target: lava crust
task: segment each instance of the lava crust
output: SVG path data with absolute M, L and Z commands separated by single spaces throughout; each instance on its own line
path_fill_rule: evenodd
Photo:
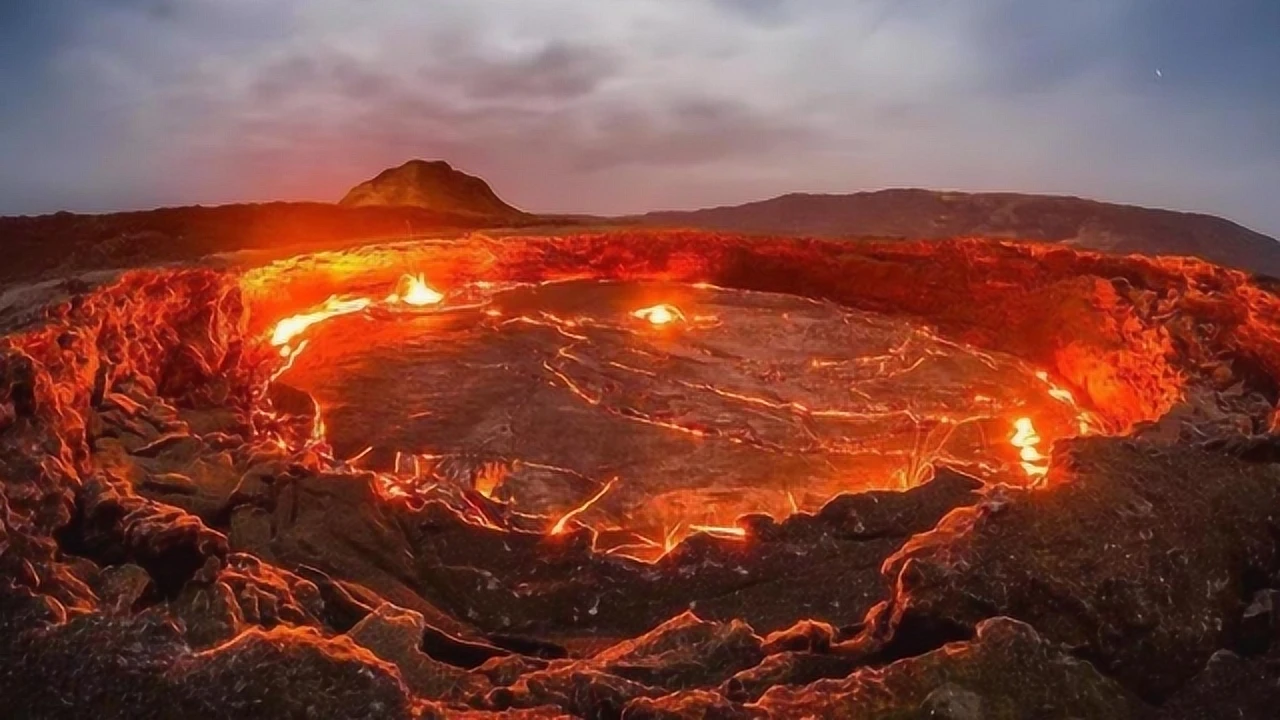
M 95 283 L 69 280 L 22 312 L 6 314 L 0 360 L 0 695 L 37 717 L 145 717 L 774 718 L 799 717 L 1204 717 L 1273 708 L 1280 651 L 1280 478 L 1274 416 L 1280 370 L 1280 303 L 1265 281 L 1193 260 L 1103 256 L 1063 248 L 977 241 L 860 243 L 643 232 L 569 237 L 405 243 L 306 256 L 265 266 L 138 270 Z M 441 291 L 418 302 L 397 284 L 407 272 Z M 669 303 L 660 322 L 639 311 Z
M 360 455 L 359 466 L 416 474 L 419 483 L 464 483 L 520 511 L 555 519 L 589 503 L 574 519 L 597 529 L 597 548 L 654 557 L 697 527 L 730 527 L 744 513 L 766 513 L 780 520 L 795 511 L 814 511 L 843 491 L 910 488 L 921 483 L 938 463 L 1020 485 L 1029 480 L 1008 437 L 1017 418 L 1034 415 L 1039 431 L 1053 437 L 1076 431 L 1078 407 L 1049 395 L 1050 386 L 1018 359 L 946 341 L 907 320 L 851 310 L 801 297 L 665 283 L 571 281 L 486 292 L 464 287 L 426 312 L 359 313 L 336 318 L 309 335 L 307 350 L 278 381 L 308 392 L 323 410 L 325 438 L 340 459 Z M 634 313 L 662 299 L 677 300 L 670 321 L 656 325 Z

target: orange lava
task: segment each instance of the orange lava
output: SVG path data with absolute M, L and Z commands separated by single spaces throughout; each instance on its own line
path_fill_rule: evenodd
M 686 317 L 677 307 L 667 304 L 660 304 L 653 306 L 639 309 L 633 312 L 632 316 L 645 320 L 654 325 L 659 326 L 670 324 L 677 321 L 683 321 Z
M 689 529 L 694 532 L 700 532 L 716 536 L 738 539 L 745 539 L 747 535 L 745 528 L 735 527 L 700 525 L 690 525 Z
M 431 307 L 445 303 L 445 295 L 430 286 L 422 273 L 402 275 L 393 292 L 380 301 L 370 296 L 331 296 L 319 306 L 307 312 L 286 317 L 271 328 L 268 341 L 285 361 L 272 378 L 288 370 L 298 355 L 307 347 L 308 340 L 301 337 L 312 327 L 328 319 L 364 311 L 377 307 Z M 1030 416 L 1012 419 L 1012 433 L 1007 442 L 1018 452 L 1020 466 L 1031 481 L 1039 481 L 1048 473 L 1050 457 L 1040 450 L 1043 440 Z M 742 527 L 675 523 L 659 538 L 638 538 L 648 550 L 631 555 L 648 561 L 670 552 L 682 539 L 699 532 L 725 539 L 747 540 L 747 532 Z M 938 427 L 944 438 L 922 438 L 917 449 L 918 460 L 897 477 L 898 485 L 910 487 L 930 479 L 935 459 L 930 448 L 941 447 L 957 428 L 976 418 L 962 419 L 944 418 Z M 423 488 L 426 479 L 416 455 L 396 459 L 397 471 L 383 480 L 384 491 L 390 498 L 405 498 L 436 488 L 435 484 Z M 1034 375 L 1044 383 L 1046 396 L 1069 406 L 1076 415 L 1079 435 L 1097 432 L 1102 424 L 1093 414 L 1080 408 L 1071 392 L 1053 382 L 1043 369 Z M 659 327 L 687 320 L 683 312 L 676 306 L 664 303 L 633 310 L 629 315 Z M 572 521 L 582 515 L 613 489 L 619 478 L 612 478 L 583 503 L 560 516 L 547 532 L 550 536 L 564 534 Z M 516 317 L 503 322 L 523 322 L 552 327 L 571 340 L 586 340 L 574 332 L 580 321 L 544 313 L 538 317 Z M 491 500 L 507 469 L 495 464 L 485 468 L 474 481 L 474 489 L 481 497 Z M 699 389 L 710 391 L 738 401 L 774 409 L 784 407 L 776 401 L 700 385 Z M 834 416 L 856 418 L 856 413 L 809 408 L 797 403 L 787 403 L 791 411 L 816 417 Z M 598 404 L 600 400 L 581 389 L 568 377 L 548 365 L 547 370 L 559 378 L 566 387 L 590 404 Z M 701 430 L 659 420 L 635 419 L 701 437 Z M 475 513 L 466 513 L 488 527 L 497 528 L 482 508 L 474 507 Z M 318 414 L 311 445 L 323 443 L 324 426 Z M 785 493 L 792 514 L 802 509 L 791 491 Z M 371 450 L 367 448 L 345 462 L 352 466 Z M 838 361 L 814 357 L 815 367 Z M 412 467 L 401 472 L 402 459 L 412 459 Z
M 330 296 L 321 307 L 310 312 L 292 316 L 280 321 L 273 329 L 270 340 L 272 345 L 280 348 L 280 357 L 291 358 L 301 350 L 302 345 L 294 346 L 293 341 L 310 327 L 322 321 L 335 317 L 361 311 L 370 306 L 371 300 L 367 298 L 357 298 L 343 299 L 336 296 Z
M 1039 478 L 1047 474 L 1049 458 L 1041 453 L 1037 447 L 1041 440 L 1031 419 L 1027 417 L 1022 417 L 1014 420 L 1014 433 L 1009 442 L 1018 449 L 1022 468 L 1030 478 Z
M 599 491 L 586 501 L 577 507 L 564 514 L 552 527 L 549 534 L 556 535 L 563 533 L 567 527 L 569 521 L 576 517 L 584 512 L 606 495 L 614 486 L 618 478 L 613 478 L 604 485 Z
M 430 287 L 421 273 L 414 275 L 406 274 L 401 279 L 398 290 L 386 299 L 389 304 L 401 303 L 416 307 L 436 305 L 443 301 L 444 295 Z

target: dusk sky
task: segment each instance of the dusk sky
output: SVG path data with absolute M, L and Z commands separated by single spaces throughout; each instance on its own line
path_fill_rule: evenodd
M 505 200 L 532 211 L 618 213 L 740 203 L 794 191 L 844 192 L 902 186 L 1057 193 L 1218 214 L 1280 237 L 1280 0 L 365 0 L 3 0 L 0 11 L 0 214 L 131 209 L 180 204 L 289 199 L 337 200 L 349 186 L 411 158 L 441 159 L 488 180 Z

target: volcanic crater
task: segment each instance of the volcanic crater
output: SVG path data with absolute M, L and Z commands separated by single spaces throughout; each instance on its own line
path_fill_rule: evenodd
M 904 319 L 853 310 L 802 297 L 663 282 L 570 281 L 497 287 L 486 281 L 427 296 L 431 302 L 417 306 L 399 302 L 342 315 L 306 333 L 307 348 L 276 381 L 307 392 L 322 410 L 325 438 L 337 458 L 411 479 L 404 491 L 442 483 L 466 486 L 565 531 L 567 514 L 598 531 L 596 547 L 652 557 L 695 530 L 736 535 L 736 517 L 759 511 L 781 520 L 793 512 L 814 511 L 843 491 L 908 488 L 926 481 L 935 461 L 1015 483 L 1042 475 L 1037 426 L 1061 435 L 1089 422 L 1072 397 L 1016 358 L 951 343 Z M 410 275 L 401 284 L 423 282 Z M 1023 451 L 1033 460 L 1021 467 Z
M 1280 307 L 1269 281 L 1191 259 L 1106 256 L 1060 247 L 976 240 L 858 243 L 668 231 L 622 231 L 561 237 L 468 238 L 375 245 L 248 266 L 233 259 L 182 269 L 152 269 L 53 286 L 7 323 L 0 363 L 0 469 L 3 473 L 4 652 L 10 687 L 48 715 L 125 692 L 153 699 L 156 717 L 200 716 L 236 707 L 265 717 L 322 712 L 353 717 L 1038 717 L 1191 716 L 1229 697 L 1264 704 L 1280 646 L 1272 602 L 1280 591 L 1280 487 L 1272 432 L 1280 372 Z M 72 681 L 90 666 L 98 683 Z

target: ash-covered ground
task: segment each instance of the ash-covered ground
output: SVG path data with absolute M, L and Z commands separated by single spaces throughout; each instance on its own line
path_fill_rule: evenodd
M 164 717 L 759 718 L 824 717 L 1271 717 L 1280 676 L 1280 447 L 1272 433 L 1280 376 L 1280 303 L 1268 282 L 1196 261 L 1111 257 L 1062 249 L 974 241 L 865 244 L 650 232 L 404 245 L 293 259 L 262 268 L 152 270 L 48 286 L 6 315 L 0 365 L 0 692 L 21 717 Z M 764 486 L 802 472 L 834 498 L 805 498 L 803 512 L 753 512 L 732 520 L 736 533 L 694 533 L 652 559 L 605 552 L 596 543 L 605 524 L 644 516 L 648 494 L 717 485 Z M 877 467 L 842 467 L 842 449 L 871 436 L 887 458 L 917 434 L 876 422 L 867 436 L 821 411 L 981 414 L 975 396 L 993 397 L 1000 423 L 1026 414 L 1040 427 L 1048 472 L 1030 483 L 1007 435 L 946 445 L 917 480 L 894 486 Z M 291 370 L 269 341 L 273 324 L 339 293 L 383 297 L 405 271 L 430 276 L 450 299 L 435 310 L 406 312 L 382 303 L 311 327 Z M 554 533 L 561 498 L 536 514 L 541 475 L 520 473 L 538 452 L 596 484 L 616 473 L 620 484 Z M 1038 369 L 1072 393 L 1098 429 L 1070 440 L 1078 416 L 1047 391 Z M 686 320 L 663 327 L 631 323 L 649 301 L 677 305 Z M 450 456 L 450 462 L 348 460 L 367 444 L 406 455 Z M 463 289 L 483 280 L 499 288 L 469 306 Z M 901 357 L 866 375 L 860 358 Z

